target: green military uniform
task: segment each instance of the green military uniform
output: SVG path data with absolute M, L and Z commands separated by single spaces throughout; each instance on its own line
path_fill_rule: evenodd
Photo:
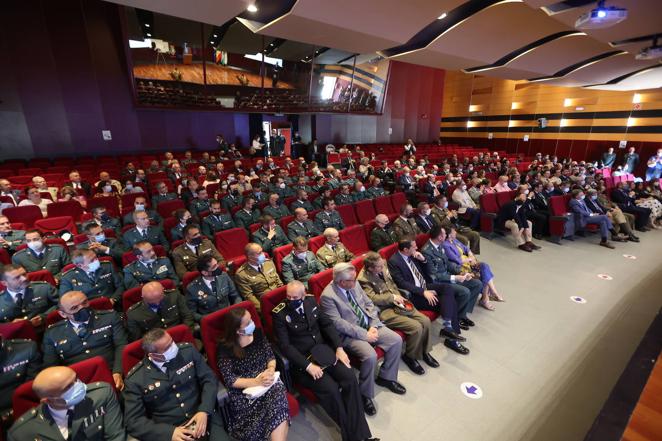
M 406 335 L 405 342 L 405 354 L 411 358 L 420 360 L 424 355 L 432 350 L 432 342 L 430 338 L 431 323 L 429 318 L 415 309 L 410 315 L 402 315 L 394 309 L 394 295 L 401 295 L 386 267 L 382 278 L 363 269 L 359 273 L 357 280 L 368 297 L 379 310 L 379 319 L 390 329 L 402 331 Z
M 297 208 L 303 208 L 307 211 L 309 212 L 314 210 L 312 203 L 308 200 L 307 199 L 302 201 L 302 200 L 297 199 L 290 205 L 290 209 L 293 213 Z
M 333 249 L 326 244 L 318 249 L 316 256 L 319 262 L 326 268 L 332 268 L 336 263 L 349 262 L 355 257 L 342 243 L 337 243 Z
M 468 227 L 459 225 L 457 223 L 457 217 L 454 223 L 448 215 L 448 210 L 440 208 L 433 204 L 431 211 L 431 215 L 434 221 L 442 227 L 445 228 L 455 228 L 457 233 L 457 239 L 470 248 L 473 254 L 480 254 L 480 234 Z
M 121 262 L 122 256 L 126 250 L 121 242 L 114 238 L 107 238 L 100 244 L 109 247 L 108 254 L 102 252 L 101 250 L 97 249 L 94 250 L 98 257 L 109 256 L 113 257 L 116 262 Z M 78 249 L 89 249 L 90 244 L 89 239 L 85 241 L 80 243 L 75 247 Z
M 28 248 L 20 250 L 12 256 L 12 263 L 22 266 L 28 273 L 45 269 L 58 278 L 59 274 L 63 267 L 70 263 L 70 256 L 64 248 L 58 245 L 45 245 L 41 253 L 41 257 Z
M 393 233 L 398 240 L 400 240 L 408 237 L 414 239 L 416 235 L 421 233 L 421 232 L 415 221 L 415 219 L 411 218 L 406 219 L 406 220 L 399 216 L 392 224 Z
M 273 193 L 278 194 L 281 199 L 282 199 L 294 196 L 294 192 L 290 187 L 286 185 L 282 189 L 279 185 L 273 184 L 270 187 L 270 193 Z
M 314 222 L 319 231 L 323 232 L 327 228 L 334 228 L 339 231 L 345 228 L 344 223 L 339 213 L 335 210 L 328 212 L 324 210 L 316 215 Z
M 8 339 L 3 341 L 0 351 L 0 413 L 4 414 L 10 411 L 12 407 L 12 395 L 15 389 L 23 383 L 34 378 L 41 368 L 42 358 L 37 346 L 36 342 L 28 339 Z
M 250 195 L 255 201 L 257 203 L 263 202 L 268 200 L 268 196 L 269 196 L 267 192 L 262 192 L 256 193 L 254 190 Z
M 152 205 L 153 207 L 157 207 L 160 202 L 163 202 L 177 199 L 177 195 L 174 193 L 167 193 L 164 195 L 158 194 L 152 197 Z
M 171 228 L 170 233 L 171 239 L 173 242 L 179 240 L 183 240 L 184 238 L 183 233 L 183 229 L 188 225 L 179 223 L 178 224 Z
M 0 322 L 4 323 L 19 318 L 31 319 L 36 316 L 41 316 L 44 321 L 48 313 L 55 309 L 58 299 L 57 291 L 50 283 L 42 281 L 32 281 L 22 294 L 22 299 L 16 302 L 6 288 L 0 294 Z
M 346 205 L 351 204 L 355 202 L 354 199 L 351 194 L 346 194 L 338 193 L 335 197 L 334 199 L 336 204 L 339 205 Z
M 6 241 L 2 245 L 8 252 L 13 253 L 19 245 L 21 245 L 25 240 L 25 230 L 12 230 L 6 233 L 0 233 L 0 237 Z
M 123 422 L 123 417 L 116 394 L 112 386 L 105 382 L 87 383 L 86 395 L 84 400 L 73 408 L 72 420 L 68 439 L 72 441 L 123 441 L 127 438 Z M 41 403 L 35 408 L 27 412 L 17 420 L 10 430 L 8 436 L 8 441 L 24 441 L 29 440 L 52 441 L 62 441 L 63 437 L 58 427 L 50 413 L 50 409 L 46 403 Z
M 279 225 L 275 225 L 275 234 L 272 238 L 268 238 L 268 232 L 263 229 L 265 228 L 260 228 L 252 234 L 252 241 L 258 244 L 262 247 L 263 251 L 271 254 L 273 250 L 281 246 L 286 245 L 291 242 L 285 234 L 283 230 Z
M 377 252 L 381 249 L 396 242 L 396 236 L 392 228 L 383 229 L 376 226 L 370 233 L 370 249 Z
M 198 199 L 194 199 L 189 206 L 189 210 L 192 216 L 199 217 L 201 213 L 206 212 L 210 210 L 210 203 L 209 199 L 202 200 Z
M 214 234 L 217 232 L 227 230 L 232 228 L 236 228 L 236 224 L 230 215 L 226 213 L 222 213 L 219 215 L 210 214 L 203 219 L 201 224 L 202 232 L 205 236 L 211 240 L 214 240 Z
M 372 199 L 383 196 L 387 195 L 387 193 L 384 189 L 383 187 L 371 187 L 366 190 L 367 196 L 368 198 Z
M 143 441 L 169 441 L 172 437 L 175 427 L 183 425 L 198 412 L 208 413 L 207 430 L 211 433 L 207 441 L 229 441 L 229 438 L 223 429 L 221 420 L 215 409 L 218 389 L 218 381 L 207 363 L 196 349 L 190 343 L 178 343 L 178 354 L 168 364 L 165 372 L 147 357 L 136 364 L 127 375 L 125 382 L 124 399 L 127 431 L 129 435 Z
M 275 207 L 268 205 L 263 208 L 263 214 L 272 216 L 277 222 L 283 217 L 291 215 L 291 213 L 287 206 L 283 204 L 280 204 Z
M 326 184 L 329 188 L 334 189 L 338 188 L 341 186 L 341 182 L 336 178 L 331 178 L 327 180 Z
M 341 181 L 341 185 L 347 185 L 351 188 L 353 188 L 356 182 L 356 179 L 354 178 L 348 178 Z
M 304 284 L 308 289 L 308 281 L 313 275 L 322 271 L 326 268 L 317 260 L 314 253 L 310 251 L 307 251 L 305 259 L 301 259 L 293 252 L 287 255 L 282 262 L 282 273 L 284 282 L 288 283 L 294 280 L 298 280 Z
M 255 306 L 259 313 L 260 310 L 260 297 L 267 292 L 283 285 L 283 284 L 276 270 L 274 263 L 270 260 L 266 260 L 262 265 L 261 271 L 258 271 L 247 262 L 242 265 L 235 273 L 235 280 L 236 286 L 239 292 L 245 300 L 250 300 Z
M 211 255 L 218 261 L 219 265 L 224 263 L 224 259 L 212 243 L 207 238 L 203 238 L 201 243 L 194 252 L 186 243 L 180 245 L 172 251 L 172 257 L 175 271 L 179 278 L 183 279 L 185 272 L 197 271 L 196 267 L 197 263 L 198 257 L 207 254 Z
M 119 219 L 110 217 L 108 214 L 107 217 L 105 215 L 103 220 L 99 221 L 95 219 L 88 221 L 95 223 L 101 227 L 105 230 L 108 229 L 113 230 L 118 238 L 121 233 L 121 224 Z M 83 231 L 84 227 L 88 222 L 83 222 L 78 224 L 79 231 Z
M 170 247 L 161 227 L 149 225 L 145 235 L 141 234 L 137 227 L 134 227 L 130 229 L 123 234 L 123 239 L 126 249 L 132 249 L 133 245 L 142 241 L 147 241 L 153 245 L 162 245 L 167 252 Z
M 319 196 L 314 200 L 313 205 L 314 209 L 318 210 L 322 210 L 324 205 L 324 196 Z
M 208 285 L 203 277 L 201 276 L 192 281 L 186 288 L 186 300 L 188 308 L 192 313 L 195 321 L 199 323 L 203 316 L 241 301 L 240 296 L 232 280 L 226 272 L 219 275 Z
M 309 194 L 313 192 L 313 189 L 308 185 L 307 184 L 301 185 L 296 184 L 295 186 L 294 184 L 293 190 L 295 193 L 295 195 L 298 190 L 304 190 Z M 293 177 L 293 180 L 298 181 L 298 177 Z
M 163 226 L 163 219 L 156 210 L 149 209 L 144 210 L 147 214 L 151 224 L 155 224 L 159 226 Z M 125 226 L 135 224 L 133 217 L 133 210 L 124 215 L 123 219 L 123 223 Z
M 234 196 L 231 194 L 226 194 L 221 200 L 222 207 L 229 213 L 231 213 L 231 211 L 234 207 L 241 206 L 243 202 L 243 197 L 241 194 Z
M 120 316 L 116 311 L 91 311 L 91 316 L 84 330 L 81 326 L 77 330 L 69 320 L 62 320 L 51 325 L 45 331 L 43 341 L 44 367 L 59 365 L 68 365 L 97 356 L 102 356 L 114 373 L 122 373 L 122 352 L 127 343 L 127 335 Z
M 177 286 L 180 280 L 176 273 L 170 260 L 166 257 L 157 257 L 155 261 L 148 266 L 137 260 L 124 267 L 123 272 L 124 286 L 127 290 L 152 281 L 158 281 L 166 279 L 171 279 Z
M 112 262 L 106 261 L 100 261 L 100 268 L 94 273 L 87 273 L 83 270 L 77 267 L 70 269 L 63 273 L 60 281 L 59 292 L 60 296 L 70 291 L 83 291 L 89 299 L 105 296 L 117 302 L 121 302 L 124 286 L 121 275 L 116 271 Z
M 133 341 L 139 339 L 149 330 L 155 328 L 161 328 L 166 329 L 175 325 L 184 324 L 193 330 L 194 326 L 193 316 L 186 304 L 185 298 L 178 290 L 164 290 L 165 298 L 156 311 L 151 308 L 145 302 L 141 301 L 131 306 L 127 312 L 127 327 L 130 340 Z
M 287 225 L 288 234 L 288 238 L 292 241 L 297 237 L 304 237 L 308 239 L 319 235 L 322 233 L 313 222 L 307 219 L 301 223 L 295 219 Z
M 360 192 L 355 192 L 351 194 L 354 203 L 357 202 L 364 200 L 369 199 L 368 195 L 366 191 L 358 191 Z
M 261 215 L 260 210 L 255 208 L 248 212 L 244 209 L 237 211 L 234 216 L 235 223 L 237 227 L 242 227 L 247 230 L 249 230 L 250 225 L 258 223 Z

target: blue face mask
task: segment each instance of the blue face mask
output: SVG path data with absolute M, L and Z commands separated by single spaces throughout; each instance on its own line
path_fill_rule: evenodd
M 100 267 L 100 261 L 97 259 L 95 259 L 95 260 L 89 263 L 88 268 L 89 272 L 96 272 Z
M 81 380 L 77 380 L 60 398 L 64 400 L 67 407 L 71 407 L 75 406 L 81 402 L 85 398 L 87 389 L 86 384 L 80 381 Z
M 251 321 L 242 332 L 243 334 L 248 336 L 253 335 L 254 331 L 255 331 L 256 327 L 255 323 L 251 320 Z
M 145 205 L 143 204 L 136 204 L 134 205 L 135 211 L 144 211 L 145 209 Z
M 594 201 L 598 199 L 598 196 L 597 195 L 593 195 L 592 197 L 591 195 L 591 200 L 595 200 Z
M 260 254 L 259 256 L 258 254 L 257 261 L 259 265 L 263 265 L 266 260 L 266 256 L 265 258 L 264 254 Z
M 586 199 L 585 198 L 585 195 L 581 195 L 580 198 L 582 200 Z
M 105 235 L 104 233 L 100 233 L 102 234 L 95 235 L 95 241 L 100 243 L 105 241 L 106 239 Z

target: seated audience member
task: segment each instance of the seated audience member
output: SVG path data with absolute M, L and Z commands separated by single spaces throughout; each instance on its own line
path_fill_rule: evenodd
M 78 379 L 75 371 L 69 367 L 59 366 L 45 369 L 35 376 L 32 389 L 41 402 L 36 408 L 20 417 L 8 432 L 8 441 L 38 440 L 55 439 L 101 441 L 121 441 L 127 438 L 121 409 L 115 392 L 111 386 L 104 382 L 85 384 Z
M 416 188 L 417 184 L 414 179 L 410 174 L 410 171 L 409 167 L 403 167 L 403 172 L 397 180 L 397 184 L 400 185 L 407 196 L 407 199 L 411 201 L 413 200 L 415 196 Z
M 526 217 L 526 209 L 523 205 L 527 195 L 519 194 L 515 199 L 504 204 L 499 210 L 495 223 L 495 228 L 510 230 L 511 234 L 516 246 L 521 250 L 528 252 L 541 248 L 532 242 L 532 223 Z
M 84 227 L 83 231 L 88 239 L 76 245 L 76 249 L 89 249 L 95 252 L 98 257 L 107 256 L 113 257 L 116 262 L 121 262 L 122 255 L 125 251 L 123 244 L 116 239 L 106 237 L 105 233 L 101 226 L 94 222 L 89 222 Z
M 535 195 L 528 187 L 528 185 L 524 184 L 516 188 L 517 194 L 521 194 L 525 195 L 523 207 L 526 217 L 532 224 L 532 236 L 537 239 L 541 239 L 548 228 L 549 218 L 548 220 L 549 215 L 543 212 L 538 212 L 533 202 Z
M 276 193 L 271 193 L 269 196 L 269 201 L 268 205 L 264 207 L 263 213 L 272 216 L 275 220 L 279 222 L 282 217 L 288 216 L 291 214 L 288 207 L 280 202 L 281 197 Z
M 350 262 L 355 256 L 340 242 L 338 230 L 332 228 L 328 228 L 324 230 L 323 234 L 325 238 L 325 244 L 317 250 L 316 256 L 318 260 L 324 268 L 331 268 L 338 263 L 345 262 Z
M 53 202 L 51 199 L 41 198 L 39 189 L 33 187 L 29 187 L 26 191 L 27 198 L 19 202 L 18 205 L 19 207 L 24 206 L 28 206 L 33 205 L 38 207 L 41 211 L 43 217 L 47 217 L 47 206 Z
M 336 204 L 332 198 L 327 198 L 323 200 L 323 210 L 316 215 L 314 223 L 319 231 L 323 231 L 328 228 L 334 228 L 337 230 L 341 230 L 345 228 L 345 225 L 339 213 L 335 210 Z
M 596 215 L 605 215 L 610 220 L 613 227 L 612 235 L 612 239 L 618 241 L 625 241 L 629 240 L 637 243 L 639 240 L 633 232 L 634 220 L 634 216 L 629 214 L 627 215 L 632 218 L 631 221 L 627 219 L 624 213 L 614 204 L 609 201 L 606 202 L 608 206 L 603 205 L 598 196 L 598 193 L 595 189 L 591 188 L 586 191 L 586 197 L 583 201 L 590 212 Z
M 606 214 L 599 214 L 592 212 L 584 202 L 585 196 L 584 192 L 581 190 L 573 190 L 572 194 L 572 198 L 569 203 L 569 208 L 572 213 L 576 215 L 577 222 L 577 227 L 584 228 L 590 224 L 598 225 L 600 230 L 601 240 L 599 245 L 607 248 L 614 249 L 614 247 L 608 240 L 610 231 L 613 231 L 613 226 L 611 221 Z
M 459 186 L 453 191 L 452 200 L 459 205 L 458 213 L 462 215 L 466 214 L 469 219 L 471 229 L 476 230 L 480 227 L 480 210 L 467 191 L 467 186 L 465 182 L 461 182 Z
M 463 243 L 457 239 L 457 234 L 455 228 L 445 228 L 446 238 L 442 245 L 444 251 L 450 263 L 460 266 L 462 272 L 471 273 L 483 283 L 483 300 L 489 295 L 489 299 L 498 302 L 505 302 L 504 298 L 499 294 L 494 281 L 494 276 L 488 264 L 484 262 L 479 262 L 469 248 Z
M 43 336 L 43 366 L 68 365 L 97 356 L 101 356 L 112 371 L 115 384 L 118 390 L 123 390 L 122 369 L 122 352 L 127 343 L 127 335 L 120 315 L 112 310 L 91 310 L 88 299 L 82 291 L 70 291 L 61 295 L 58 306 L 58 313 L 63 319 L 48 327 Z
M 261 227 L 252 234 L 252 241 L 258 244 L 262 247 L 263 251 L 272 254 L 275 249 L 286 244 L 290 243 L 290 241 L 285 234 L 281 227 L 277 225 L 275 219 L 269 215 L 262 215 L 259 220 Z
M 390 224 L 389 218 L 384 214 L 378 214 L 375 218 L 375 222 L 376 226 L 372 230 L 370 234 L 370 249 L 377 252 L 381 249 L 396 242 L 397 239 L 394 231 Z
M 113 304 L 121 302 L 124 286 L 121 275 L 116 271 L 113 262 L 108 260 L 100 261 L 94 250 L 87 249 L 77 249 L 72 254 L 72 262 L 75 267 L 63 272 L 60 279 L 59 292 L 60 296 L 69 291 L 83 291 L 88 299 L 92 299 L 104 296 L 110 299 Z
M 396 238 L 399 240 L 405 237 L 414 237 L 421 232 L 414 218 L 413 206 L 408 203 L 404 203 L 399 210 L 400 216 L 394 220 L 392 227 Z
M 202 318 L 206 315 L 241 301 L 241 298 L 232 280 L 227 273 L 223 271 L 217 260 L 212 255 L 204 255 L 198 259 L 197 266 L 200 276 L 190 282 L 186 288 L 186 299 L 188 308 L 192 313 L 195 321 L 199 323 Z
M 215 233 L 237 227 L 237 226 L 232 218 L 228 213 L 224 213 L 222 210 L 220 201 L 214 199 L 210 201 L 210 213 L 202 220 L 201 225 L 203 234 L 210 240 L 214 240 Z
M 179 208 L 173 212 L 173 216 L 178 223 L 170 229 L 170 236 L 173 242 L 179 240 L 184 240 L 183 232 L 184 228 L 188 225 L 193 224 L 193 219 L 192 215 L 189 210 L 183 208 Z
M 61 271 L 67 264 L 71 263 L 69 255 L 65 249 L 59 244 L 45 244 L 41 234 L 38 230 L 27 230 L 25 234 L 25 240 L 27 248 L 17 251 L 12 257 L 12 263 L 22 266 L 28 272 L 32 272 L 42 270 L 47 270 L 58 278 Z
M 260 218 L 261 214 L 260 210 L 256 206 L 256 202 L 254 198 L 249 196 L 244 198 L 242 204 L 242 208 L 234 214 L 234 219 L 236 227 L 241 227 L 249 231 L 251 225 L 260 222 Z
M 493 187 L 496 193 L 497 192 L 507 192 L 511 191 L 511 189 L 508 184 L 509 179 L 507 175 L 503 175 L 498 177 L 498 181 L 496 185 Z
M 354 199 L 350 193 L 350 186 L 347 184 L 342 184 L 340 187 L 340 192 L 335 196 L 334 200 L 336 205 L 346 205 L 354 203 Z
M 382 180 L 378 177 L 373 177 L 371 185 L 366 191 L 366 197 L 369 199 L 374 199 L 378 197 L 384 196 L 388 194 L 384 188 L 382 184 Z
M 153 281 L 145 284 L 141 290 L 142 300 L 133 305 L 127 310 L 126 317 L 127 328 L 130 340 L 134 341 L 140 338 L 150 329 L 159 328 L 166 329 L 181 324 L 186 324 L 193 332 L 194 326 L 193 315 L 187 306 L 185 297 L 175 289 L 164 289 L 160 282 Z
M 230 408 L 229 433 L 235 440 L 256 440 L 285 441 L 287 437 L 289 421 L 289 411 L 285 387 L 282 381 L 275 379 L 276 360 L 268 341 L 261 330 L 257 329 L 248 311 L 241 307 L 229 311 L 224 319 L 224 335 L 219 343 L 217 363 L 223 379 L 228 388 L 230 399 Z M 256 386 L 268 387 L 267 391 L 255 399 L 247 399 L 244 390 Z
M 612 201 L 617 204 L 623 213 L 629 213 L 635 215 L 635 226 L 638 231 L 646 231 L 650 230 L 651 218 L 651 210 L 648 208 L 638 206 L 636 203 L 635 193 L 628 188 L 626 182 L 619 182 L 612 191 L 611 196 Z
M 115 198 L 119 203 L 120 197 L 119 191 L 121 187 L 118 181 L 117 186 L 111 184 L 111 180 L 103 180 L 98 182 L 95 186 L 95 192 L 92 197 L 95 198 L 102 198 L 106 197 L 111 198 Z
M 297 199 L 290 205 L 290 209 L 296 213 L 297 208 L 302 208 L 308 211 L 313 211 L 314 209 L 313 205 L 308 199 L 308 192 L 303 189 L 297 189 Z
M 78 192 L 71 187 L 67 187 L 65 186 L 60 189 L 57 200 L 58 202 L 62 202 L 74 200 L 78 202 L 83 208 L 87 208 L 87 200 L 82 191 Z
M 469 306 L 469 297 L 458 291 L 454 293 L 448 286 L 433 283 L 424 266 L 425 258 L 417 249 L 415 240 L 407 238 L 398 242 L 398 252 L 394 253 L 388 261 L 388 269 L 397 287 L 408 291 L 413 305 L 418 309 L 438 312 L 442 318 L 443 323 L 440 335 L 446 337 L 444 345 L 455 352 L 465 355 L 469 354 L 469 350 L 459 342 L 467 340 L 460 334 L 462 329 L 468 330 L 474 323 L 466 317 Z M 462 322 L 458 319 L 463 316 Z
M 147 241 L 154 245 L 161 245 L 167 251 L 169 251 L 170 247 L 161 227 L 150 225 L 149 214 L 145 211 L 133 211 L 133 219 L 136 226 L 126 231 L 122 235 L 125 247 L 131 249 L 136 242 L 143 241 Z
M 158 257 L 153 247 L 148 241 L 142 241 L 135 244 L 132 251 L 137 260 L 127 265 L 123 270 L 124 285 L 127 290 L 152 281 L 158 281 L 168 279 L 173 281 L 175 285 L 179 285 L 180 280 L 174 269 L 172 264 L 167 257 Z
M 25 239 L 25 230 L 17 230 L 13 229 L 9 220 L 6 216 L 0 216 L 0 246 L 6 250 L 11 254 L 16 251 L 17 247 L 22 244 Z
M 152 209 L 146 207 L 147 199 L 143 196 L 139 196 L 134 199 L 133 207 L 133 211 L 130 211 L 123 216 L 123 222 L 124 226 L 134 224 L 133 213 L 140 211 L 145 211 L 148 215 L 151 224 L 157 225 L 162 227 L 163 223 L 163 220 L 156 210 Z
M 116 180 L 111 178 L 109 173 L 105 171 L 99 172 L 99 180 L 94 183 L 94 187 L 101 191 L 105 191 L 101 188 L 105 185 L 110 185 L 115 188 L 105 192 L 108 193 L 113 193 L 117 194 L 120 190 L 121 186 L 120 182 Z
M 428 233 L 435 224 L 434 220 L 431 215 L 431 210 L 429 204 L 426 202 L 420 202 L 417 206 L 417 213 L 415 217 L 415 222 L 419 229 L 423 233 Z
M 196 224 L 186 225 L 183 231 L 184 238 L 184 242 L 171 252 L 175 271 L 179 279 L 183 279 L 185 273 L 191 271 L 195 271 L 198 258 L 205 255 L 211 255 L 220 263 L 224 265 L 225 261 L 212 242 L 204 236 L 200 234 L 200 229 Z
M 152 197 L 152 207 L 157 208 L 159 203 L 163 202 L 177 199 L 177 194 L 173 192 L 169 192 L 167 184 L 164 182 L 160 182 L 156 184 L 157 194 Z
M 238 290 L 244 300 L 250 300 L 255 306 L 258 312 L 260 311 L 260 297 L 265 293 L 283 285 L 272 260 L 265 257 L 261 245 L 254 243 L 249 243 L 245 247 L 246 262 L 236 270 L 235 277 L 235 283 Z
M 432 210 L 431 215 L 437 224 L 445 228 L 452 227 L 458 230 L 462 234 L 458 234 L 458 238 L 465 244 L 469 246 L 474 254 L 480 254 L 480 234 L 468 227 L 459 224 L 458 215 L 455 210 L 449 210 L 446 196 L 441 195 L 435 199 L 435 203 L 431 208 Z
M 209 205 L 210 201 L 209 196 L 205 187 L 203 187 L 198 189 L 197 193 L 197 197 L 192 200 L 189 204 L 189 210 L 191 214 L 195 219 L 199 220 L 202 214 L 209 211 Z
M 647 167 L 645 175 L 645 179 L 647 182 L 659 180 L 662 176 L 662 148 L 659 148 L 656 153 L 656 155 L 650 157 L 647 162 Z
M 535 182 L 528 199 L 528 211 L 535 211 L 535 218 L 528 217 L 532 221 L 533 231 L 533 235 L 535 238 L 540 240 L 544 236 L 549 235 L 549 218 L 551 214 L 549 203 L 549 196 L 547 196 L 544 189 L 545 187 L 542 182 Z M 535 224 L 537 219 L 538 225 Z
M 288 237 L 292 242 L 297 237 L 303 237 L 307 239 L 317 236 L 321 233 L 313 222 L 308 219 L 308 213 L 306 209 L 302 207 L 294 209 L 295 218 L 287 225 Z
M 320 300 L 322 313 L 333 325 L 340 335 L 342 347 L 350 354 L 360 360 L 359 377 L 359 385 L 365 413 L 369 415 L 377 414 L 373 401 L 375 394 L 375 384 L 384 387 L 397 394 L 406 394 L 406 389 L 397 380 L 400 355 L 402 351 L 402 339 L 379 320 L 377 309 L 356 281 L 356 268 L 350 263 L 341 263 L 333 267 L 333 281 L 323 290 Z M 377 363 L 377 357 L 373 346 L 378 346 L 386 353 L 376 380 L 374 375 Z
M 275 307 L 272 312 L 275 332 L 280 349 L 291 363 L 291 371 L 294 381 L 314 391 L 326 413 L 335 421 L 340 430 L 343 441 L 366 440 L 370 439 L 371 433 L 364 414 L 359 386 L 348 357 L 343 348 L 340 336 L 327 316 L 318 313 L 317 304 L 313 296 L 307 296 L 305 286 L 297 280 L 287 283 L 287 299 Z M 330 359 L 319 360 L 314 357 L 320 352 Z
M 439 367 L 439 363 L 431 355 L 432 344 L 430 319 L 415 309 L 407 312 L 406 305 L 408 301 L 398 289 L 387 268 L 385 260 L 377 253 L 370 252 L 365 255 L 364 268 L 360 271 L 357 280 L 367 295 L 379 311 L 379 319 L 391 329 L 401 331 L 406 335 L 405 344 L 405 352 L 401 358 L 414 373 L 422 375 L 425 371 L 418 360 L 422 360 L 429 366 L 434 368 Z
M 163 329 L 155 328 L 146 333 L 142 338 L 141 345 L 146 356 L 134 366 L 127 376 L 124 394 L 125 419 L 128 433 L 131 437 L 146 441 L 180 441 L 198 439 L 213 441 L 229 441 L 229 437 L 223 428 L 222 421 L 216 410 L 216 401 L 218 389 L 218 382 L 213 372 L 195 347 L 189 343 L 175 343 L 170 335 Z
M 146 191 L 136 183 L 136 184 L 131 180 L 129 179 L 124 181 L 124 186 L 120 193 L 123 195 L 127 194 L 138 193 L 143 193 Z
M 55 309 L 58 299 L 56 288 L 46 281 L 31 281 L 26 277 L 27 273 L 25 269 L 19 265 L 9 264 L 3 266 L 0 276 L 5 288 L 0 293 L 0 323 L 8 323 L 17 320 L 29 320 L 35 328 L 41 328 L 45 323 L 46 316 Z
M 292 251 L 282 260 L 282 274 L 284 282 L 288 283 L 292 281 L 297 280 L 304 284 L 305 287 L 308 288 L 308 280 L 314 275 L 326 269 L 318 260 L 313 252 L 308 249 L 308 239 L 304 237 L 300 236 L 294 238 Z
M 39 176 L 32 177 L 32 182 L 35 188 L 37 188 L 41 193 L 45 193 L 50 194 L 52 200 L 57 200 L 58 194 L 58 187 L 49 187 L 47 181 L 43 177 Z
M 3 374 L 2 382 L 0 380 L 0 414 L 3 420 L 9 422 L 12 415 L 12 396 L 17 387 L 23 383 L 32 380 L 37 374 L 42 366 L 42 357 L 36 342 L 32 340 L 19 338 L 13 339 L 7 339 L 0 335 L 0 370 Z
M 69 173 L 69 181 L 63 182 L 63 187 L 70 187 L 74 189 L 78 193 L 82 196 L 89 197 L 92 195 L 92 187 L 90 183 L 83 181 L 78 171 L 74 170 Z
M 91 210 L 92 216 L 91 222 L 93 222 L 100 226 L 104 229 L 110 229 L 114 231 L 117 237 L 120 237 L 121 225 L 120 220 L 112 217 L 107 213 L 107 209 L 101 206 L 100 207 L 96 207 Z
M 234 189 L 229 189 L 228 193 L 222 197 L 221 202 L 223 207 L 228 213 L 232 213 L 232 209 L 236 207 L 240 207 L 243 201 L 243 197 L 237 188 L 232 188 Z
M 651 195 L 644 187 L 644 182 L 635 182 L 633 187 L 629 188 L 634 192 L 635 202 L 638 207 L 642 207 L 651 210 L 650 221 L 650 227 L 654 229 L 658 229 L 662 228 L 660 224 L 662 213 L 662 203 Z

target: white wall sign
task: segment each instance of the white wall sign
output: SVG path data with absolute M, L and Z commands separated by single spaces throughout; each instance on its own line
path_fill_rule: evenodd
M 108 141 L 112 140 L 111 131 L 109 130 L 102 130 L 102 136 L 104 141 Z

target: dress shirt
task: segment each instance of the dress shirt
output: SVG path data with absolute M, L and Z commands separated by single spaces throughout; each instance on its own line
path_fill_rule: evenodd
M 49 406 L 48 405 L 48 410 L 57 426 L 64 439 L 67 440 L 69 436 L 68 417 L 67 413 L 70 409 L 67 408 L 63 409 L 55 409 Z

